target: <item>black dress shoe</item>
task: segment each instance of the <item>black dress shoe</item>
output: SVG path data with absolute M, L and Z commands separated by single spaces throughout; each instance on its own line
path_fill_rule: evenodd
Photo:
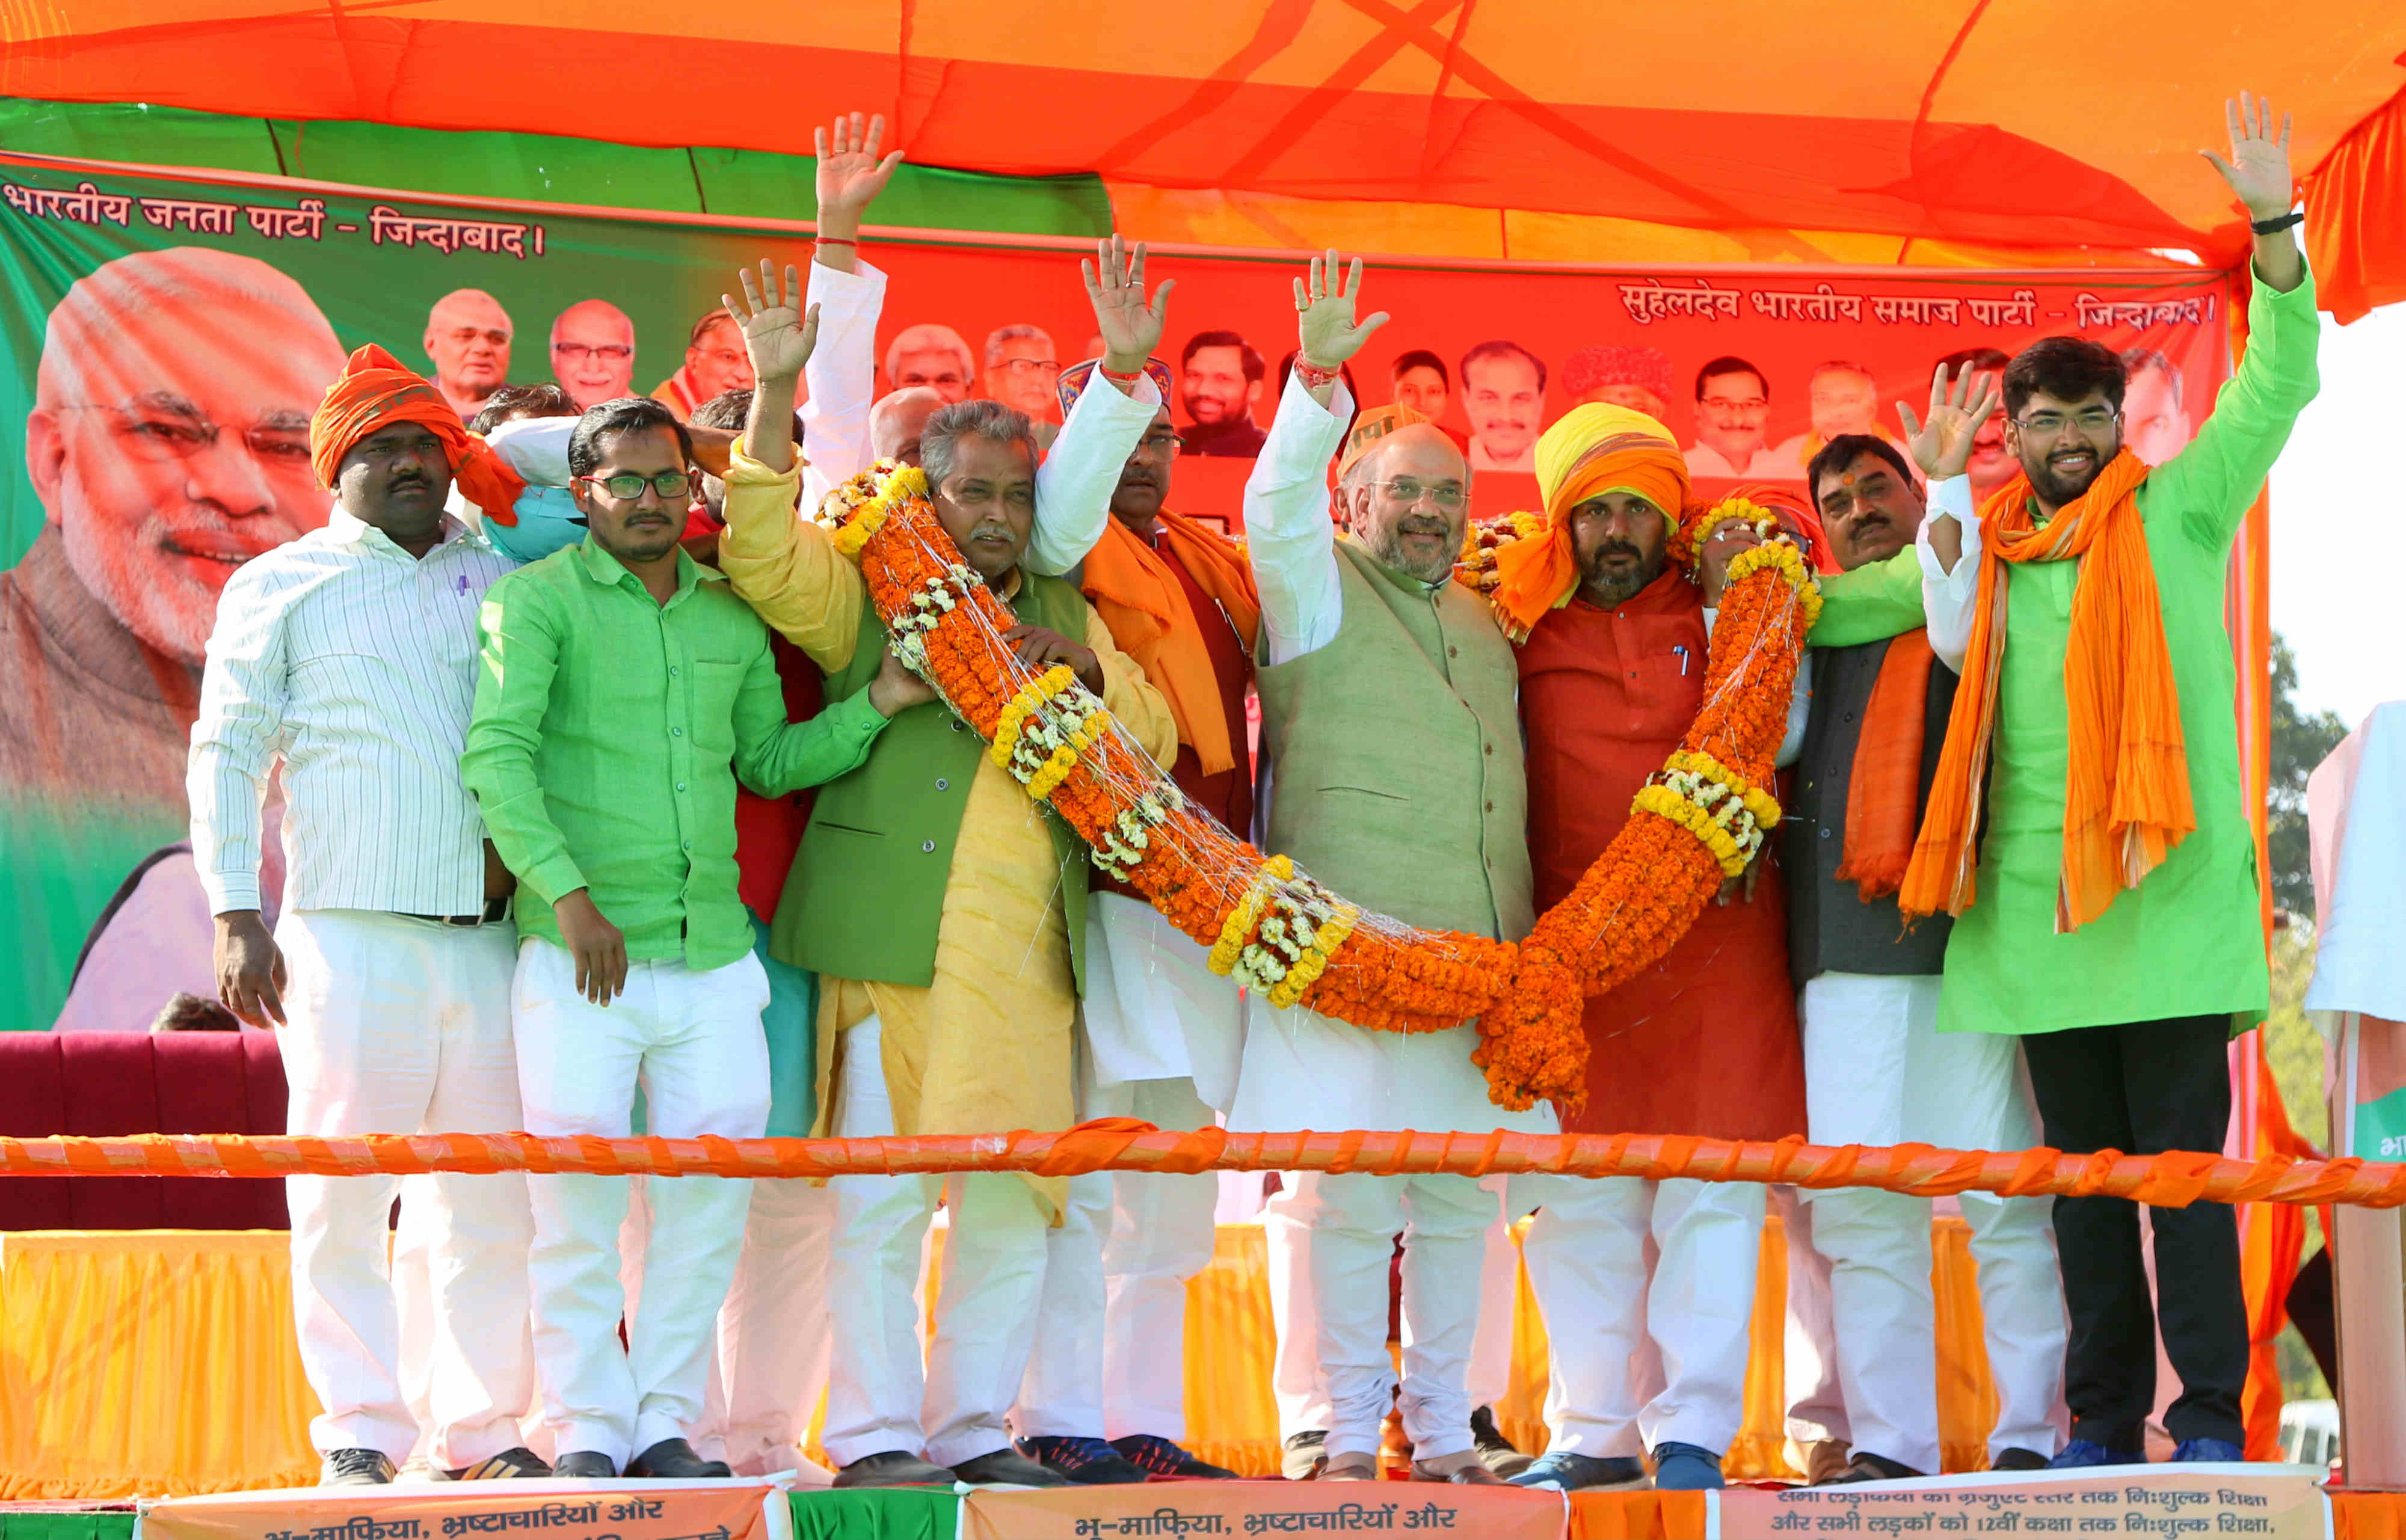
M 551 1468 L 553 1476 L 565 1479 L 613 1479 L 618 1476 L 616 1466 L 610 1457 L 598 1451 L 577 1450 L 561 1455 Z
M 2023 1448 L 2009 1448 L 1991 1461 L 1991 1472 L 2024 1472 L 2048 1469 L 2050 1462 L 2048 1456 Z
M 1825 1485 L 1850 1485 L 1917 1477 L 1925 1474 L 1889 1458 L 1862 1450 L 1856 1450 L 1848 1465 L 1839 1474 L 1829 1480 Z
M 1071 1484 L 1067 1477 L 1010 1448 L 1006 1448 L 955 1465 L 952 1474 L 959 1482 L 974 1486 L 1003 1485 L 1032 1487 L 1060 1487 Z
M 396 1470 L 390 1459 L 377 1449 L 349 1448 L 326 1452 L 321 1460 L 320 1486 L 389 1485 L 394 1480 Z
M 730 1477 L 732 1469 L 724 1461 L 703 1461 L 685 1438 L 673 1437 L 659 1441 L 632 1458 L 628 1463 L 625 1474 L 630 1478 L 703 1479 Z
M 955 1484 L 955 1473 L 905 1451 L 894 1450 L 867 1455 L 842 1467 L 831 1485 L 844 1489 L 941 1485 L 949 1487 Z

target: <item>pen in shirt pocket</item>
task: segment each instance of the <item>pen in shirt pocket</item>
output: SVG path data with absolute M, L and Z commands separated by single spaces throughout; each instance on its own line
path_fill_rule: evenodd
M 1675 644 L 1672 649 L 1679 657 L 1681 665 L 1681 673 L 1684 678 L 1689 672 L 1691 651 L 1685 644 Z

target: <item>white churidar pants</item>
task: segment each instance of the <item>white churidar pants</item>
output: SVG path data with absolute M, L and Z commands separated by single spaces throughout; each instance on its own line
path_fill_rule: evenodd
M 1047 1233 L 1047 1263 L 1030 1358 L 1015 1417 L 1024 1436 L 1122 1437 L 1147 1434 L 1182 1442 L 1186 1436 L 1184 1375 L 1186 1281 L 1210 1264 L 1215 1247 L 1218 1184 L 1213 1174 L 1098 1172 L 1073 1178 L 1062 1225 Z M 1125 1116 L 1142 1119 L 1167 1130 L 1210 1126 L 1212 1111 L 1194 1093 L 1192 1081 L 1182 1079 L 1082 1087 L 1085 1117 Z
M 1638 1456 L 1668 1441 L 1724 1453 L 1740 1427 L 1766 1191 L 1758 1183 L 1538 1176 L 1515 1179 L 1514 1209 L 1543 1204 L 1524 1239 L 1523 1253 L 1550 1339 L 1549 1449 L 1605 1458 Z M 1660 1390 L 1647 1395 L 1656 1378 L 1647 1361 L 1659 1353 Z M 1656 1252 L 1649 1280 L 1647 1252 L 1649 1239 Z
M 647 1183 L 653 1220 L 637 1320 L 621 1352 L 616 1335 L 627 1303 L 618 1275 L 620 1228 L 630 1210 L 627 1177 L 560 1174 L 529 1179 L 536 1232 L 531 1258 L 536 1356 L 559 1452 L 599 1451 L 619 1464 L 663 1439 L 691 1436 L 701 1422 L 715 1321 L 734 1272 L 753 1182 L 743 1178 L 681 1177 Z M 648 1133 L 668 1137 L 758 1137 L 766 1128 L 770 1096 L 767 1052 L 759 1019 L 769 984 L 755 955 L 699 973 L 673 960 L 630 962 L 624 995 L 597 1007 L 575 992 L 573 958 L 555 942 L 530 937 L 521 948 L 512 1003 L 527 1129 L 539 1135 L 628 1136 L 637 1081 L 645 1093 Z
M 835 1338 L 821 1445 L 839 1466 L 887 1450 L 921 1453 L 936 1464 L 952 1466 L 1011 1446 L 1006 1418 L 1024 1378 L 1046 1267 L 1048 1208 L 1019 1176 L 997 1172 L 952 1175 L 831 1178 L 838 1211 L 828 1276 Z M 881 1057 L 882 1023 L 872 1015 L 841 1034 L 839 1086 L 831 1130 L 836 1137 L 873 1137 L 895 1132 Z M 940 1195 L 951 1213 L 935 1326 L 923 1371 L 918 1328 L 922 1247 Z
M 288 1131 L 296 1135 L 507 1131 L 522 1124 L 509 1021 L 511 931 L 501 926 L 464 929 L 369 911 L 287 911 L 276 931 L 290 973 L 282 1052 L 289 1090 Z M 519 1444 L 516 1419 L 533 1394 L 526 1332 L 530 1222 L 524 1177 L 443 1174 L 422 1182 L 431 1280 L 425 1396 L 431 1426 L 426 1458 L 437 1468 L 461 1468 Z M 399 1321 L 389 1260 L 389 1219 L 400 1179 L 388 1177 L 288 1177 L 295 1316 L 304 1370 L 324 1411 L 311 1422 L 317 1449 L 376 1448 L 398 1463 L 408 1458 L 420 1432 L 403 1392 Z
M 1817 1145 L 1927 1143 L 1945 1148 L 2021 1150 L 2036 1143 L 2035 1119 L 2016 1039 L 2003 1035 L 1936 1032 L 1939 977 L 1830 974 L 1808 981 L 1801 998 L 1810 1137 Z M 1844 1188 L 1810 1192 L 1815 1245 L 1830 1261 L 1840 1375 L 1856 1448 L 1934 1475 L 1940 1470 L 1936 1420 L 1934 1314 L 1930 1200 L 1872 1189 Z M 2051 1456 L 2066 1431 L 2060 1392 L 2067 1327 L 2048 1201 L 1966 1192 L 1959 1198 L 1971 1232 L 1991 1374 L 2001 1404 L 1989 1452 L 2018 1448 Z
M 1800 1444 L 1825 1441 L 1851 1444 L 1851 1435 L 1838 1371 L 1831 1291 L 1831 1263 L 1812 1244 L 1812 1207 L 1793 1186 L 1775 1185 L 1768 1190 L 1768 1210 L 1782 1220 L 1787 1283 L 1783 1349 L 1786 1437 Z

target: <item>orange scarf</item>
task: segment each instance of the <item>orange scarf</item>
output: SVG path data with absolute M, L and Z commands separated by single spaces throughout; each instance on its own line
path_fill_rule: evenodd
M 1930 805 L 1899 899 L 1907 916 L 1960 912 L 1974 901 L 1980 797 L 1992 749 L 2000 674 L 2006 638 L 2009 563 L 2080 558 L 2064 669 L 2068 756 L 2056 932 L 2067 933 L 2102 914 L 2119 891 L 2136 886 L 2196 825 L 2175 682 L 2163 629 L 2156 580 L 2135 497 L 2149 468 L 2126 447 L 2084 494 L 2038 529 L 2029 510 L 2030 483 L 2019 473 L 1980 508 L 1983 548 L 1970 646 Z
M 366 344 L 349 355 L 344 373 L 330 389 L 310 420 L 311 462 L 320 487 L 333 488 L 343 457 L 363 438 L 394 422 L 413 422 L 426 427 L 443 443 L 457 485 L 462 496 L 502 525 L 516 524 L 515 502 L 526 484 L 482 438 L 467 431 L 455 410 L 434 387 L 379 346 Z
M 1114 516 L 1084 560 L 1082 586 L 1120 648 L 1135 659 L 1165 698 L 1178 725 L 1179 740 L 1194 749 L 1205 775 L 1225 772 L 1236 764 L 1218 679 L 1183 586 L 1165 557 Z M 1204 525 L 1165 509 L 1158 515 L 1163 542 L 1200 589 L 1221 605 L 1249 655 L 1260 628 L 1260 602 L 1250 566 L 1230 542 Z
M 1919 772 L 1925 747 L 1928 686 L 1934 657 L 1925 628 L 1893 637 L 1885 654 L 1866 707 L 1850 773 L 1844 843 L 1834 878 L 1856 883 L 1862 900 L 1870 902 L 1899 891 L 1912 856 L 1919 818 Z

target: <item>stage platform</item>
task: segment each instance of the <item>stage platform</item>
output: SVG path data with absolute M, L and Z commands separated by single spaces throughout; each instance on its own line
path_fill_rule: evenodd
M 522 1529 L 541 1540 L 1077 1540 L 1107 1536 L 1424 1533 L 1509 1540 L 1774 1540 L 1789 1535 L 2028 1534 L 2250 1535 L 2271 1540 L 2402 1540 L 2406 1494 L 2324 1491 L 2307 1467 L 2157 1465 L 2076 1475 L 1974 1476 L 1854 1488 L 1736 1487 L 1723 1492 L 1557 1494 L 1409 1483 L 1176 1482 L 1047 1491 L 914 1489 L 864 1492 L 790 1489 L 771 1482 L 530 1482 L 240 1492 L 142 1505 L 0 1505 L 0 1540 L 461 1540 Z

